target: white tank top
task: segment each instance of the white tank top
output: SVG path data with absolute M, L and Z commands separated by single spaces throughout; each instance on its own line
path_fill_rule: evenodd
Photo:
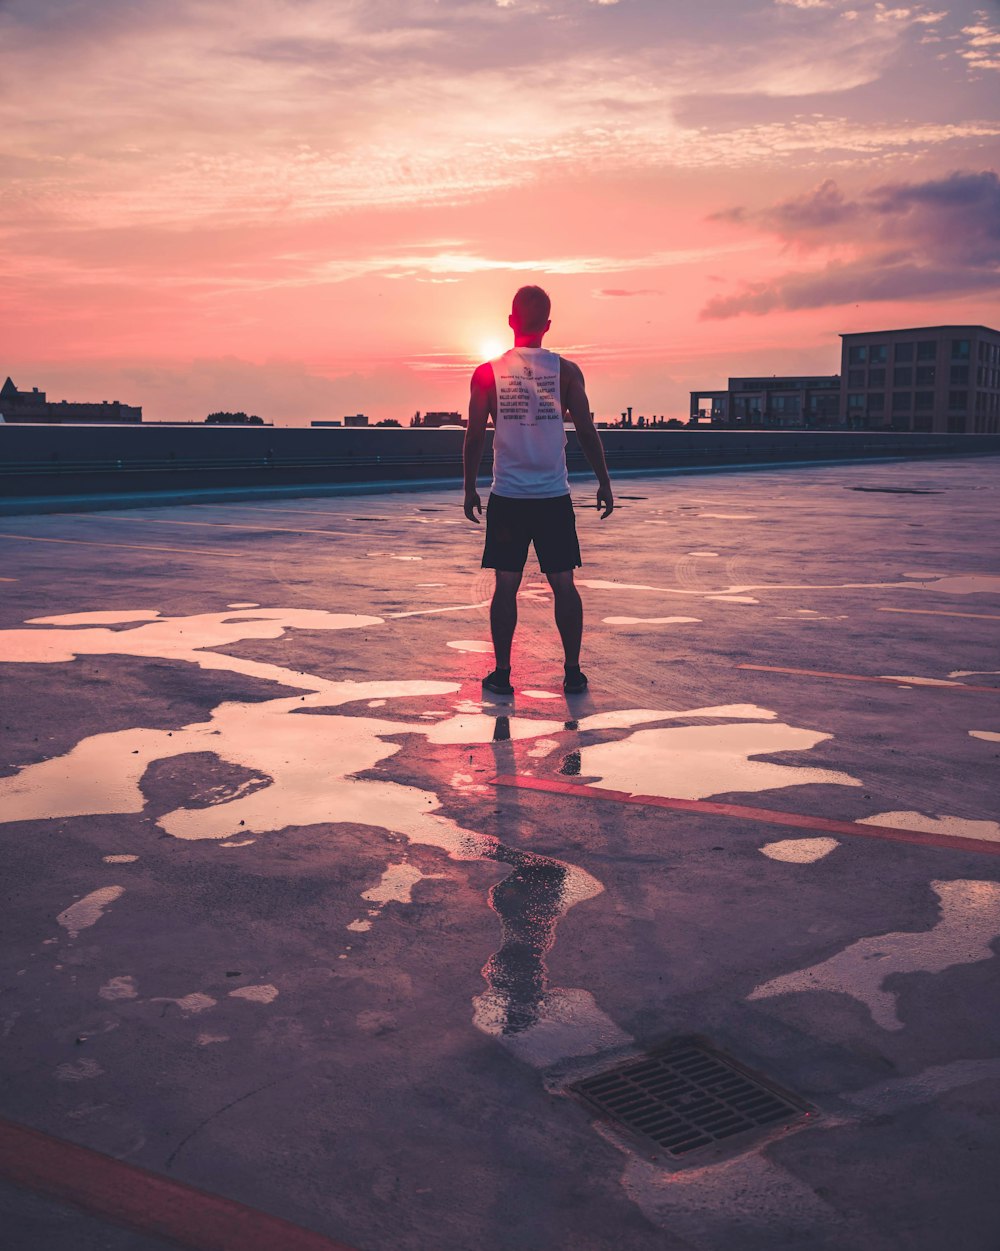
M 497 406 L 494 448 L 493 491 L 502 496 L 514 498 L 546 498 L 569 495 L 560 378 L 560 357 L 546 348 L 512 348 L 491 363 L 496 386 Z

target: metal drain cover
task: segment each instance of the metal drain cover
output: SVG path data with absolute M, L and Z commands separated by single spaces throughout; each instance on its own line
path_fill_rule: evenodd
M 577 1082 L 569 1088 L 629 1132 L 675 1160 L 739 1135 L 761 1134 L 808 1119 L 814 1112 L 808 1104 L 751 1073 L 736 1061 L 696 1038 L 671 1042 L 646 1055 Z

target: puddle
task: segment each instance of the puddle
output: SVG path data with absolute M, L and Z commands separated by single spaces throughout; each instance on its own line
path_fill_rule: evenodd
M 752 1001 L 793 993 L 825 991 L 848 995 L 867 1006 L 876 1025 L 887 1030 L 901 1030 L 904 1024 L 897 1015 L 897 997 L 907 984 L 899 984 L 898 975 L 910 973 L 938 973 L 957 964 L 975 963 L 994 957 L 990 943 L 1000 932 L 1000 883 L 970 880 L 934 881 L 930 884 L 940 901 L 940 919 L 931 930 L 895 932 L 860 939 L 826 961 L 758 985 L 747 998 Z M 884 988 L 891 977 L 894 990 Z
M 383 873 L 378 885 L 363 892 L 361 897 L 368 901 L 383 906 L 389 902 L 412 903 L 412 892 L 415 885 L 422 880 L 441 880 L 444 875 L 436 874 L 425 874 L 418 868 L 408 863 L 389 864 Z
M 480 640 L 453 640 L 446 643 L 447 647 L 460 651 L 468 653 L 487 654 L 492 654 L 493 648 L 491 642 Z
M 764 845 L 759 849 L 762 854 L 774 860 L 791 863 L 802 864 L 814 863 L 830 854 L 839 844 L 838 840 L 830 838 L 807 838 L 775 841 Z
M 543 956 L 554 940 L 557 923 L 569 907 L 602 891 L 599 881 L 574 866 L 514 849 L 438 814 L 435 792 L 363 775 L 402 749 L 387 738 L 413 732 L 435 743 L 484 743 L 550 735 L 563 729 L 563 722 L 458 713 L 435 723 L 337 715 L 327 709 L 349 702 L 455 692 L 457 684 L 419 681 L 337 682 L 280 669 L 281 680 L 309 693 L 257 703 L 222 703 L 205 720 L 167 731 L 137 728 L 83 738 L 66 755 L 34 764 L 0 781 L 0 821 L 145 810 L 142 780 L 151 764 L 200 751 L 269 781 L 257 790 L 229 788 L 217 801 L 201 807 L 176 806 L 155 819 L 162 831 L 185 840 L 219 840 L 271 833 L 292 825 L 354 824 L 393 832 L 440 849 L 456 860 L 492 860 L 511 866 L 512 876 L 491 893 L 490 902 L 502 921 L 503 943 L 486 967 L 488 1010 L 480 1003 L 476 1019 L 517 1032 L 528 1028 L 548 1001 Z M 106 630 L 81 641 L 79 632 L 62 629 L 0 633 L 0 653 L 13 651 L 9 633 L 33 635 L 30 649 L 18 644 L 17 654 L 69 660 L 78 651 L 111 651 L 147 656 L 160 651 L 202 666 L 207 662 L 246 671 L 246 663 L 217 652 L 207 657 L 198 646 L 235 640 L 249 628 L 213 613 L 204 617 L 161 619 L 122 634 Z M 279 637 L 289 624 L 331 629 L 374 619 L 269 610 L 255 625 L 269 637 Z M 75 933 L 95 921 L 124 888 L 104 887 L 60 914 L 60 923 Z M 197 992 L 181 999 L 161 999 L 188 1014 L 208 1010 L 216 1001 Z M 254 666 L 270 680 L 275 680 L 276 666 Z M 144 629 L 158 633 L 137 638 Z
M 106 909 L 124 893 L 124 887 L 113 885 L 95 890 L 73 904 L 57 915 L 56 920 L 58 924 L 67 930 L 70 938 L 74 940 L 83 929 L 91 927 L 103 916 Z
M 138 992 L 135 978 L 131 976 L 121 976 L 112 978 L 99 988 L 98 994 L 101 999 L 107 1001 L 129 1000 L 137 998 Z
M 890 675 L 878 675 L 885 679 L 899 682 L 905 684 L 912 685 L 955 687 L 964 685 L 956 681 L 917 676 Z
M 591 785 L 631 793 L 701 800 L 719 794 L 752 792 L 812 784 L 862 786 L 861 780 L 845 773 L 818 768 L 769 763 L 753 757 L 789 751 L 802 752 L 830 739 L 831 735 L 772 721 L 712 726 L 674 727 L 639 730 L 623 741 L 582 748 L 582 771 L 588 776 L 595 775 L 601 779 Z
M 557 924 L 570 907 L 603 891 L 601 884 L 581 870 L 552 859 L 511 848 L 497 841 L 482 858 L 509 865 L 513 872 L 490 890 L 488 902 L 501 920 L 502 943 L 481 971 L 489 989 L 474 1001 L 474 1023 L 489 1034 L 516 1035 L 538 1024 L 546 1003 L 562 995 L 586 995 L 586 992 L 548 991 L 545 957 L 555 941 Z
M 210 996 L 200 992 L 194 992 L 181 998 L 163 997 L 155 997 L 149 1002 L 168 1004 L 172 1004 L 179 1008 L 185 1016 L 199 1014 L 216 1006 L 218 1001 Z
M 604 623 L 612 625 L 664 624 L 700 623 L 702 619 L 682 616 L 675 616 L 646 618 L 622 616 L 611 616 L 602 619 Z
M 273 1002 L 279 993 L 278 989 L 270 984 L 244 986 L 229 992 L 228 997 L 242 999 L 257 1003 L 267 1004 Z
M 1000 823 L 994 821 L 970 819 L 947 815 L 932 817 L 916 811 L 890 811 L 859 819 L 857 823 L 916 830 L 948 836 L 970 838 L 993 842 L 1000 842 Z
M 148 623 L 124 630 L 103 628 L 94 621 L 95 613 L 83 613 L 32 619 L 27 625 L 58 627 L 90 626 L 84 629 L 54 628 L 0 630 L 0 661 L 32 663 L 64 663 L 85 655 L 118 655 L 186 661 L 205 669 L 227 671 L 310 691 L 343 689 L 344 683 L 332 683 L 281 667 L 239 658 L 214 649 L 250 640 L 274 640 L 283 637 L 288 629 L 331 630 L 367 628 L 384 624 L 380 617 L 300 609 L 257 609 L 252 616 L 231 611 L 165 618 L 156 610 L 98 614 L 104 626 L 144 620 Z
M 635 584 L 598 579 L 577 578 L 576 585 L 596 590 L 623 591 L 643 591 L 691 597 L 711 598 L 723 595 L 740 595 L 755 591 L 775 591 L 779 590 L 810 591 L 849 589 L 892 589 L 927 590 L 956 595 L 1000 593 L 1000 575 L 961 575 L 947 576 L 915 574 L 906 576 L 914 580 L 902 582 L 849 583 L 829 584 L 781 584 L 773 583 L 732 585 L 711 590 L 657 586 L 649 584 Z

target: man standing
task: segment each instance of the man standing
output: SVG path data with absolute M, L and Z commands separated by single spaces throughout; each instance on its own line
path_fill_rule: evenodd
M 494 569 L 496 581 L 490 614 L 496 668 L 482 680 L 484 688 L 496 694 L 511 694 L 510 651 L 517 620 L 517 595 L 530 543 L 534 543 L 536 554 L 554 594 L 555 619 L 565 654 L 564 692 L 582 694 L 588 684 L 579 664 L 583 622 L 582 602 L 574 583 L 574 570 L 581 562 L 566 466 L 564 416 L 568 411 L 584 453 L 598 480 L 597 502 L 603 520 L 613 511 L 614 501 L 603 448 L 591 414 L 582 372 L 577 365 L 540 346 L 550 326 L 550 299 L 542 288 L 527 285 L 516 292 L 508 322 L 514 334 L 514 347 L 496 360 L 479 365 L 472 378 L 469 418 L 464 445 L 464 512 L 477 525 L 483 508 L 476 486 L 489 416 L 495 425 L 493 482 L 487 508 L 486 542 L 481 566 Z

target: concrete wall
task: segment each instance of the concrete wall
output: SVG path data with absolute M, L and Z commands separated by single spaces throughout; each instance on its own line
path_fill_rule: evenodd
M 230 486 L 255 487 L 461 478 L 462 430 L 293 428 L 202 426 L 181 427 L 151 424 L 139 426 L 42 426 L 0 425 L 0 494 L 7 498 L 149 491 L 183 491 Z M 902 456 L 920 458 L 957 455 L 1000 454 L 1000 435 L 895 434 L 886 432 L 728 431 L 672 430 L 609 430 L 601 432 L 611 471 L 691 468 L 705 466 Z M 568 457 L 571 471 L 587 469 L 573 433 L 569 435 Z M 491 462 L 491 439 L 488 435 L 484 472 Z

